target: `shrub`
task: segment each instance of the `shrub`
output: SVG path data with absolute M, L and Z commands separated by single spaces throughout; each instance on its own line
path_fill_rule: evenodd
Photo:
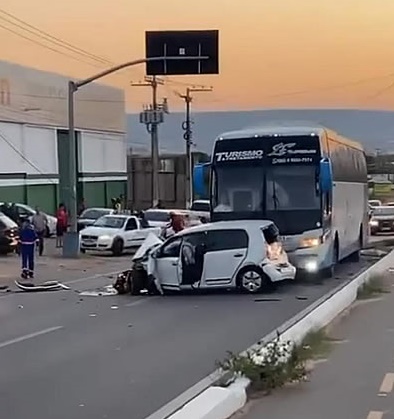
M 227 358 L 218 365 L 226 372 L 231 372 L 236 376 L 243 376 L 247 378 L 251 381 L 251 391 L 262 391 L 269 394 L 274 389 L 282 387 L 288 383 L 303 381 L 306 379 L 306 374 L 305 361 L 301 355 L 299 348 L 289 341 L 283 342 L 278 338 L 263 347 L 255 351 L 249 351 L 244 354 L 238 355 L 229 352 Z

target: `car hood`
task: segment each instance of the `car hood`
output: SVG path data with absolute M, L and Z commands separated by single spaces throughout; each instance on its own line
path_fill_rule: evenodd
M 150 252 L 155 249 L 163 243 L 163 240 L 153 233 L 149 233 L 147 237 L 134 255 L 132 259 L 132 261 L 137 261 L 135 260 L 141 259 Z
M 101 227 L 90 226 L 82 230 L 81 234 L 83 235 L 102 236 L 104 235 L 113 236 L 122 231 L 118 229 Z
M 93 223 L 97 220 L 91 219 L 86 219 L 80 218 L 79 220 L 78 218 L 78 223 L 86 225 L 90 225 L 95 224 Z

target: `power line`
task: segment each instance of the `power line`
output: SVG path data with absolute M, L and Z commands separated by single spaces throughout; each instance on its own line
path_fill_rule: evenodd
M 27 163 L 39 173 L 42 175 L 47 176 L 44 172 L 33 163 L 21 153 L 19 149 L 13 145 L 11 141 L 8 140 L 4 134 L 0 131 L 0 138 L 15 152 Z M 45 178 L 50 181 L 50 183 L 56 184 L 48 177 Z
M 47 49 L 57 53 L 61 55 L 66 56 L 73 59 L 78 61 L 82 61 L 89 65 L 93 66 L 97 68 L 101 68 L 103 67 L 98 67 L 97 65 L 87 61 L 84 61 L 79 58 L 58 50 L 52 47 L 41 42 L 24 35 L 8 27 L 1 24 L 0 23 L 0 28 L 4 29 L 13 34 L 31 42 Z
M 60 100 L 65 100 L 69 99 L 65 96 L 63 97 L 59 96 L 41 95 L 30 94 L 20 93 L 12 93 L 12 96 L 28 97 L 35 98 L 49 99 Z M 88 99 L 78 98 L 77 101 L 80 102 L 108 103 L 123 103 L 125 102 L 120 100 L 100 99 Z
M 324 86 L 313 89 L 304 90 L 289 92 L 281 93 L 267 96 L 264 98 L 278 98 L 282 97 L 291 96 L 301 95 L 313 93 L 319 91 L 326 91 L 351 87 L 371 82 L 385 79 L 394 77 L 394 73 L 390 73 L 385 75 L 366 78 L 340 84 L 328 86 Z
M 14 16 L 0 9 L 0 13 L 5 14 L 18 22 L 23 23 L 20 24 L 13 22 L 9 19 L 0 16 L 0 19 L 25 31 L 31 34 L 54 44 L 70 51 L 88 58 L 98 62 L 101 64 L 111 64 L 110 61 L 84 50 L 74 46 L 63 40 L 59 38 L 53 36 Z

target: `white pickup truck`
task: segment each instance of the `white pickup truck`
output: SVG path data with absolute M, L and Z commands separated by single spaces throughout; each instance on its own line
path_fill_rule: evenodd
M 135 248 L 139 247 L 151 232 L 159 236 L 161 232 L 161 227 L 150 227 L 148 223 L 141 220 L 138 217 L 129 215 L 113 215 L 104 215 L 96 221 L 92 226 L 87 227 L 80 232 L 80 249 L 84 254 L 87 250 L 96 251 L 110 251 L 117 256 L 121 255 L 125 249 Z

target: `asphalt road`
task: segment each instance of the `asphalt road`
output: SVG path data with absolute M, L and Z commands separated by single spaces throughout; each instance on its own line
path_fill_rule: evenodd
M 238 351 L 245 349 L 356 272 L 361 266 L 348 264 L 340 267 L 341 279 L 332 279 L 320 284 L 285 284 L 263 302 L 256 302 L 253 296 L 232 294 L 198 295 L 182 295 L 171 297 L 137 297 L 124 296 L 102 297 L 81 297 L 75 290 L 39 294 L 15 293 L 0 296 L 0 414 L 8 419 L 34 418 L 47 419 L 98 419 L 102 418 L 131 419 L 143 419 L 190 387 L 215 369 L 215 362 L 224 358 L 227 350 Z M 108 284 L 108 277 L 74 282 L 78 290 L 91 289 Z
M 337 340 L 325 362 L 317 364 L 308 383 L 278 391 L 271 396 L 250 402 L 241 414 L 237 415 L 236 419 L 259 419 L 263 418 L 278 419 L 301 419 L 308 418 L 330 419 L 334 418 L 349 419 L 388 419 L 394 417 L 394 364 L 393 357 L 394 339 L 393 316 L 394 293 L 381 295 L 378 301 L 365 301 L 357 304 L 350 314 L 331 330 L 330 335 Z M 391 274 L 388 286 L 393 287 L 393 278 Z

